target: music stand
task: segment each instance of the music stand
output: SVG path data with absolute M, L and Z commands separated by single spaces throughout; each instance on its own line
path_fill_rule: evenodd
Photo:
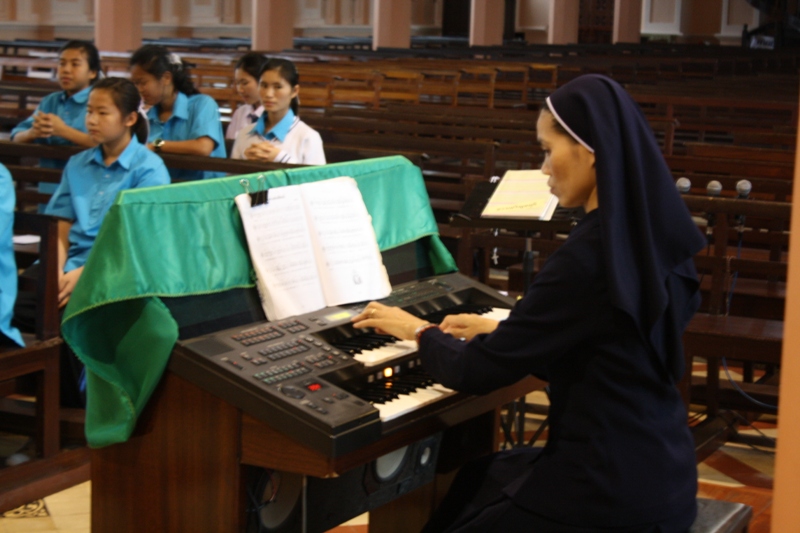
M 523 256 L 523 294 L 527 293 L 533 273 L 534 257 L 532 246 L 533 233 L 548 231 L 568 233 L 575 224 L 576 218 L 580 218 L 582 209 L 567 209 L 558 207 L 551 220 L 544 220 L 533 218 L 490 218 L 480 216 L 498 183 L 480 182 L 473 189 L 460 212 L 451 217 L 450 225 L 454 227 L 467 228 L 503 229 L 522 232 L 525 237 L 525 248 Z

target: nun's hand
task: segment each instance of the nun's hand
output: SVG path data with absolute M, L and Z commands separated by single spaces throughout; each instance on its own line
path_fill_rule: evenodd
M 498 327 L 499 322 L 491 319 L 485 318 L 479 315 L 471 314 L 460 314 L 456 315 L 447 315 L 439 327 L 444 333 L 448 333 L 455 337 L 469 341 L 478 334 L 491 333 Z
M 421 326 L 427 324 L 427 321 L 421 319 L 397 307 L 392 307 L 386 306 L 377 302 L 370 302 L 361 313 L 351 319 L 355 328 L 374 328 L 378 333 L 391 335 L 404 340 L 414 340 L 416 330 Z

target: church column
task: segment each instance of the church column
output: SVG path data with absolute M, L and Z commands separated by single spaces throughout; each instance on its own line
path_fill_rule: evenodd
M 143 11 L 141 0 L 129 0 L 122 2 L 115 0 L 95 0 L 94 9 L 95 7 L 94 41 L 97 48 L 102 51 L 113 51 L 122 52 L 135 50 L 142 45 L 142 33 Z
M 550 9 L 548 27 L 548 44 L 574 44 L 578 42 L 580 4 L 580 0 L 550 0 Z
M 494 46 L 503 44 L 504 16 L 505 3 L 498 0 L 471 0 L 470 33 L 469 42 L 470 46 Z
M 410 48 L 411 36 L 411 2 L 407 0 L 381 0 L 373 3 L 373 38 L 372 49 L 376 50 L 381 47 L 400 48 Z
M 293 48 L 295 15 L 295 0 L 251 0 L 252 12 L 251 49 L 261 51 L 277 51 Z
M 641 28 L 642 4 L 641 0 L 615 0 L 614 13 L 614 22 L 612 34 L 612 42 L 633 43 L 639 43 L 641 36 Z
M 776 533 L 793 533 L 800 522 L 800 507 L 797 503 L 800 499 L 800 424 L 796 423 L 800 415 L 800 389 L 797 385 L 800 381 L 800 331 L 796 326 L 800 321 L 800 203 L 795 200 L 792 204 L 792 214 L 790 232 L 788 265 L 781 368 L 780 407 L 778 422 L 780 430 L 780 435 L 777 441 L 774 481 L 773 504 L 771 514 L 771 532 Z M 799 198 L 800 190 L 800 142 L 798 142 L 795 162 L 793 192 L 793 198 Z

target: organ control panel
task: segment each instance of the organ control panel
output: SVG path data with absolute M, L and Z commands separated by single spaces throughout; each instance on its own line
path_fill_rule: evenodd
M 365 303 L 330 308 L 294 317 L 226 330 L 179 342 L 170 362 L 170 369 L 185 378 L 310 447 L 333 457 L 347 453 L 377 440 L 386 432 L 400 426 L 410 417 L 423 416 L 465 396 L 438 384 L 425 373 L 418 358 L 416 343 L 353 328 L 349 320 L 362 310 Z M 514 301 L 461 274 L 448 274 L 399 285 L 382 303 L 401 307 L 432 322 L 440 322 L 447 314 L 472 312 L 505 318 Z

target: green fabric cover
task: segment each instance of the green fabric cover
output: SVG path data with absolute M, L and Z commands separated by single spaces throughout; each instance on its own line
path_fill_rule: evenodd
M 244 191 L 239 180 L 248 179 L 254 192 L 262 182 L 268 187 L 297 184 L 348 175 L 356 180 L 372 219 L 381 251 L 423 238 L 435 273 L 456 271 L 455 262 L 440 241 L 420 170 L 403 157 L 387 158 L 277 171 L 121 192 L 106 216 L 84 270 L 63 316 L 62 335 L 87 368 L 87 398 L 86 435 L 90 447 L 101 447 L 129 439 L 137 419 L 162 376 L 178 334 L 178 326 L 159 297 L 207 294 L 254 285 L 253 272 L 240 219 L 232 198 Z

